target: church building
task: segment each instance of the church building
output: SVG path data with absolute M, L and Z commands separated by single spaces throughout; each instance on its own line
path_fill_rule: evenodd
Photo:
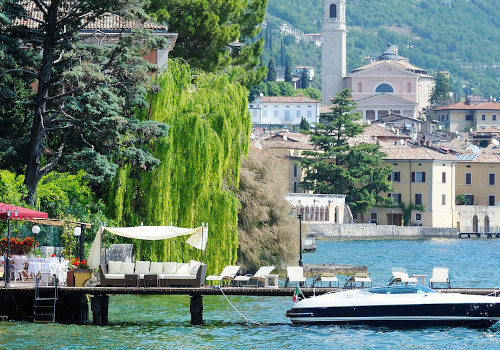
M 433 77 L 428 75 L 426 71 L 410 64 L 409 59 L 399 56 L 396 46 L 390 46 L 377 59 L 366 65 L 353 70 L 348 76 L 346 72 L 346 35 L 347 31 L 345 18 L 346 0 L 324 0 L 324 15 L 322 56 L 322 104 L 329 106 L 332 98 L 342 89 L 348 88 L 353 91 L 352 96 L 364 118 L 370 120 L 377 120 L 391 113 L 398 114 L 415 119 L 429 105 L 428 101 L 435 83 Z

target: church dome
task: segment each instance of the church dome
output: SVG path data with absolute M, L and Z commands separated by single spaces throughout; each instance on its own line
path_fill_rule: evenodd
M 400 60 L 396 53 L 393 49 L 389 47 L 390 48 L 386 49 L 378 59 L 378 61 L 389 60 Z

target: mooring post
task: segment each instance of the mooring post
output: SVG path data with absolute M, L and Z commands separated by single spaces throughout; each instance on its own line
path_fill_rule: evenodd
M 96 295 L 91 298 L 91 309 L 93 313 L 93 325 L 108 325 L 108 317 L 109 295 Z
M 203 302 L 202 295 L 200 294 L 194 294 L 190 295 L 190 302 L 191 324 L 193 325 L 201 325 L 203 322 Z

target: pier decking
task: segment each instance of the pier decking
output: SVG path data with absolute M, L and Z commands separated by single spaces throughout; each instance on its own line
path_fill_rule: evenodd
M 90 296 L 91 304 L 91 310 L 93 314 L 93 323 L 97 325 L 104 325 L 108 323 L 108 315 L 109 297 L 113 295 L 190 295 L 190 302 L 191 324 L 196 325 L 203 323 L 203 296 L 214 295 L 229 295 L 277 297 L 290 297 L 294 294 L 295 286 L 286 288 L 242 287 L 233 286 L 221 287 L 208 286 L 200 288 L 191 288 L 181 287 L 177 288 L 167 287 L 70 287 L 60 286 L 59 291 L 59 298 L 56 309 L 56 322 L 69 323 L 84 323 L 88 321 L 88 296 Z M 8 287 L 0 286 L 0 316 L 6 315 L 9 319 L 24 320 L 31 320 L 33 313 L 33 303 L 35 292 L 34 283 L 19 283 Z M 488 288 L 454 288 L 452 289 L 438 289 L 444 293 L 456 293 L 500 296 L 500 289 Z M 302 293 L 307 297 L 340 290 L 339 288 L 332 288 L 326 287 L 319 288 L 301 287 Z M 40 287 L 42 291 L 52 291 L 54 287 Z

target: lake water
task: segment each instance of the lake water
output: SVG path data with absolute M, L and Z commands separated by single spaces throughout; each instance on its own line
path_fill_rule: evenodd
M 290 297 L 253 297 L 227 296 L 231 302 L 249 321 L 240 316 L 222 296 L 204 296 L 204 326 L 190 326 L 189 296 L 110 296 L 109 326 L 46 324 L 37 324 L 22 322 L 0 322 L 0 349 L 218 349 L 321 349 L 330 348 L 353 349 L 384 349 L 393 348 L 416 349 L 500 349 L 500 326 L 496 325 L 487 329 L 447 328 L 436 328 L 409 330 L 393 330 L 381 328 L 336 326 L 295 326 L 285 317 L 285 313 L 293 304 Z M 386 285 L 391 276 L 390 268 L 396 266 L 407 268 L 410 274 L 425 274 L 429 277 L 434 266 L 449 266 L 452 287 L 500 287 L 500 239 L 476 240 L 429 239 L 425 240 L 387 240 L 317 241 L 317 252 L 304 254 L 304 263 L 327 263 L 367 265 L 375 285 Z

